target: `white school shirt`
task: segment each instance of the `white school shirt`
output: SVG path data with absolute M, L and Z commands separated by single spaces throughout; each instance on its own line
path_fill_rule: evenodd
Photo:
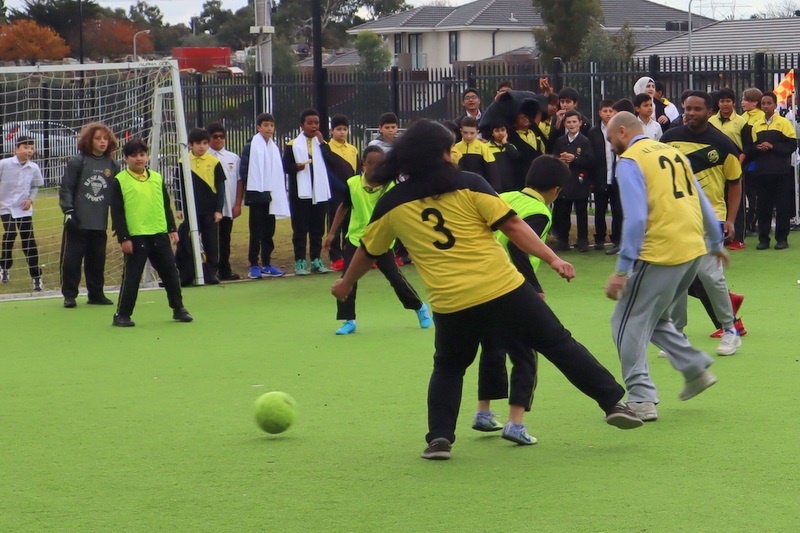
M 225 199 L 222 214 L 224 217 L 233 218 L 233 207 L 235 204 L 238 183 L 240 179 L 240 157 L 236 154 L 224 148 L 220 152 L 209 148 L 209 152 L 213 155 L 220 161 L 226 177 L 225 184 Z
M 653 140 L 659 141 L 663 133 L 661 126 L 657 121 L 651 118 L 646 124 L 640 119 L 638 120 L 642 123 L 644 131 L 644 135 Z
M 603 135 L 606 157 L 606 165 L 607 185 L 611 185 L 613 181 L 614 166 L 616 155 L 611 144 L 608 140 L 608 132 L 606 124 L 600 123 L 601 131 Z
M 0 214 L 10 214 L 14 219 L 33 216 L 33 206 L 27 210 L 22 210 L 22 204 L 26 199 L 35 200 L 39 188 L 45 184 L 39 166 L 30 160 L 21 164 L 16 156 L 0 160 Z

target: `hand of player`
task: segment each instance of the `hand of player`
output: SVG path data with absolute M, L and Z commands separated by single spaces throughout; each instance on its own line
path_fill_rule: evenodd
M 506 132 L 504 132 L 501 137 L 500 142 L 501 145 L 506 145 L 508 142 L 508 133 Z
M 546 301 L 546 297 L 545 293 L 538 293 L 540 297 L 543 301 Z
M 318 130 L 315 134 L 315 138 L 321 143 L 325 143 L 325 140 L 323 135 L 321 131 Z
M 558 258 L 548 265 L 560 275 L 560 276 L 568 281 L 575 277 L 575 270 L 573 265 L 559 258 Z
M 718 252 L 712 252 L 711 255 L 715 256 L 722 267 L 727 268 L 730 264 L 730 256 L 727 250 L 723 249 Z
M 734 223 L 729 221 L 725 221 L 723 225 L 723 236 L 725 241 L 730 241 L 735 234 L 735 230 Z
M 133 245 L 131 240 L 126 240 L 122 242 L 121 241 L 120 246 L 121 250 L 123 254 L 130 255 L 133 253 Z
M 72 210 L 65 215 L 64 222 L 64 226 L 68 229 L 78 229 L 79 226 L 77 217 Z
M 232 214 L 234 219 L 239 217 L 241 214 L 241 205 L 234 205 L 232 209 Z
M 661 124 L 665 124 L 665 123 L 669 122 L 669 118 L 665 115 L 662 115 L 658 117 L 657 122 Z
M 352 286 L 344 282 L 344 278 L 340 278 L 333 283 L 331 290 L 331 294 L 338 300 L 342 302 L 346 301 L 352 291 Z
M 214 221 L 215 223 L 219 223 L 223 217 L 222 213 L 220 212 L 215 212 L 214 215 Z
M 623 292 L 628 279 L 627 276 L 622 276 L 614 272 L 609 278 L 606 285 L 605 292 L 607 297 L 615 301 L 619 299 Z
M 31 199 L 27 199 L 23 201 L 21 206 L 22 210 L 26 211 L 30 209 L 32 206 L 32 201 Z
M 176 232 L 170 232 L 169 235 L 170 241 L 172 245 L 176 245 L 179 241 L 179 234 Z
M 305 168 L 305 164 L 301 163 L 296 165 L 296 169 L 299 171 L 301 171 Z
M 333 235 L 329 234 L 324 240 L 322 246 L 323 250 L 325 253 L 329 253 L 332 243 L 333 239 Z
M 184 216 L 183 211 L 177 210 L 179 211 L 176 211 L 175 215 L 178 220 L 183 220 Z

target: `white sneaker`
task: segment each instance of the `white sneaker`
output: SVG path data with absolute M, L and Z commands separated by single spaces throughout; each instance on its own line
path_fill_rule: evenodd
M 680 400 L 685 401 L 694 397 L 713 385 L 717 382 L 717 378 L 707 370 L 705 370 L 695 378 L 685 383 L 684 389 L 680 392 L 679 397 Z
M 735 354 L 742 343 L 742 341 L 735 329 L 731 330 L 725 330 L 721 338 L 718 346 L 716 350 L 717 355 L 726 356 L 730 356 Z
M 665 358 L 667 357 L 667 353 L 663 350 L 659 350 L 658 355 L 659 358 Z
M 658 413 L 654 402 L 634 402 L 628 401 L 627 405 L 637 416 L 641 421 L 655 421 L 658 417 Z

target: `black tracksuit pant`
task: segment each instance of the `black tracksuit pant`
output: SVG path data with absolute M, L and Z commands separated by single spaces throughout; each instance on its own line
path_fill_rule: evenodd
M 405 309 L 418 310 L 422 307 L 423 303 L 419 296 L 403 275 L 395 261 L 393 252 L 389 251 L 377 259 L 376 265 L 395 291 L 395 293 Z M 356 320 L 355 304 L 356 305 L 357 284 L 355 284 L 349 297 L 343 302 L 337 300 L 337 320 Z M 344 274 L 349 266 L 357 249 L 351 242 L 347 241 L 342 251 L 345 264 Z
M 22 243 L 22 249 L 27 261 L 31 278 L 41 277 L 41 269 L 38 263 L 38 249 L 33 230 L 32 217 L 21 217 L 16 219 L 12 218 L 11 214 L 2 214 L 0 218 L 2 221 L 4 232 L 0 254 L 0 267 L 6 270 L 10 270 L 13 262 L 12 255 L 13 246 L 16 238 L 18 232 Z
M 571 215 L 573 203 L 575 209 L 577 229 L 577 243 L 588 243 L 588 199 L 565 199 L 559 198 L 554 202 L 553 215 L 553 230 L 556 234 L 558 239 L 563 242 L 569 242 L 569 235 L 571 227 Z
M 132 315 L 138 295 L 139 287 L 145 266 L 148 259 L 162 281 L 167 294 L 169 305 L 173 310 L 183 307 L 181 288 L 172 248 L 168 233 L 143 236 L 133 236 L 131 240 L 133 245 L 133 254 L 125 254 L 122 280 L 116 315 L 128 317 Z
M 347 242 L 346 235 L 349 224 L 350 216 L 348 210 L 347 214 L 341 224 L 331 244 L 329 254 L 329 258 L 331 262 L 343 259 L 343 249 Z M 331 199 L 328 203 L 326 228 L 329 232 L 338 208 L 342 201 L 342 194 L 338 193 L 334 193 Z
M 313 260 L 321 258 L 322 240 L 325 230 L 325 219 L 329 202 L 320 202 L 314 205 L 311 199 L 300 199 L 293 195 L 290 197 L 291 219 L 293 234 L 292 239 L 295 261 L 306 259 L 307 243 L 310 254 L 309 259 Z
M 451 442 L 455 442 L 455 428 L 461 401 L 464 373 L 475 358 L 479 343 L 491 332 L 496 332 L 505 338 L 517 340 L 540 353 L 557 367 L 576 388 L 596 401 L 605 413 L 623 398 L 625 391 L 587 349 L 575 340 L 531 285 L 523 283 L 520 287 L 491 301 L 452 313 L 432 313 L 435 326 L 435 344 L 434 365 L 428 392 L 428 417 L 429 431 L 426 437 L 427 443 L 436 438 L 445 438 Z M 521 366 L 519 371 L 533 373 L 533 358 L 529 351 L 523 356 L 515 352 L 509 352 L 512 364 Z
M 62 295 L 66 298 L 76 298 L 79 293 L 79 286 L 81 279 L 81 265 L 85 271 L 85 279 L 89 300 L 96 300 L 104 297 L 104 272 L 106 257 L 107 234 L 106 230 L 87 230 L 65 226 L 62 235 L 60 262 L 61 286 Z
M 231 244 L 231 238 L 234 219 L 230 217 L 223 217 L 218 224 L 218 247 L 219 251 L 218 266 L 219 277 L 228 278 L 232 273 L 232 267 L 230 262 Z
M 524 406 L 526 411 L 530 411 L 537 381 L 538 354 L 522 341 L 511 339 L 507 339 L 501 334 L 497 332 L 491 332 L 481 342 L 482 351 L 479 360 L 478 383 L 478 400 L 495 400 L 509 398 L 509 405 Z M 513 365 L 511 375 L 511 391 L 509 395 L 509 386 L 508 373 L 506 367 L 506 354 L 514 353 L 510 357 L 512 361 L 524 360 L 528 357 L 532 357 L 532 365 Z
M 214 213 L 208 214 L 198 214 L 197 219 L 199 234 L 205 258 L 203 263 L 204 277 L 217 275 L 219 264 L 219 245 L 218 224 L 214 222 Z M 179 241 L 175 257 L 180 276 L 181 283 L 185 286 L 194 283 L 196 274 L 188 221 L 184 220 L 178 229 Z
M 606 187 L 601 190 L 595 189 L 594 193 L 595 207 L 594 223 L 595 225 L 595 244 L 604 244 L 607 230 L 606 216 L 608 212 L 609 203 L 612 218 L 610 240 L 617 247 L 621 241 L 622 219 L 622 210 L 618 187 L 615 183 Z
M 773 213 L 775 209 L 775 238 L 777 242 L 787 242 L 790 229 L 790 222 L 794 208 L 794 180 L 790 171 L 777 174 L 761 174 L 754 178 L 757 197 L 757 214 L 759 242 L 769 243 Z
M 270 208 L 270 204 L 249 205 L 249 237 L 248 260 L 251 267 L 258 266 L 260 257 L 262 266 L 266 267 L 271 265 L 271 255 L 274 250 L 274 237 L 276 226 L 276 221 L 275 216 L 269 213 Z

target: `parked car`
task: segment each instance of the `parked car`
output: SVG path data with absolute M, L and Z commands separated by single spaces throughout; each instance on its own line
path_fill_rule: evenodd
M 0 133 L 4 158 L 14 155 L 16 139 L 21 136 L 28 136 L 34 139 L 35 145 L 34 161 L 40 165 L 45 181 L 45 187 L 56 186 L 60 184 L 67 161 L 78 152 L 77 147 L 79 132 L 59 122 L 38 120 L 27 120 L 6 123 L 0 126 Z

